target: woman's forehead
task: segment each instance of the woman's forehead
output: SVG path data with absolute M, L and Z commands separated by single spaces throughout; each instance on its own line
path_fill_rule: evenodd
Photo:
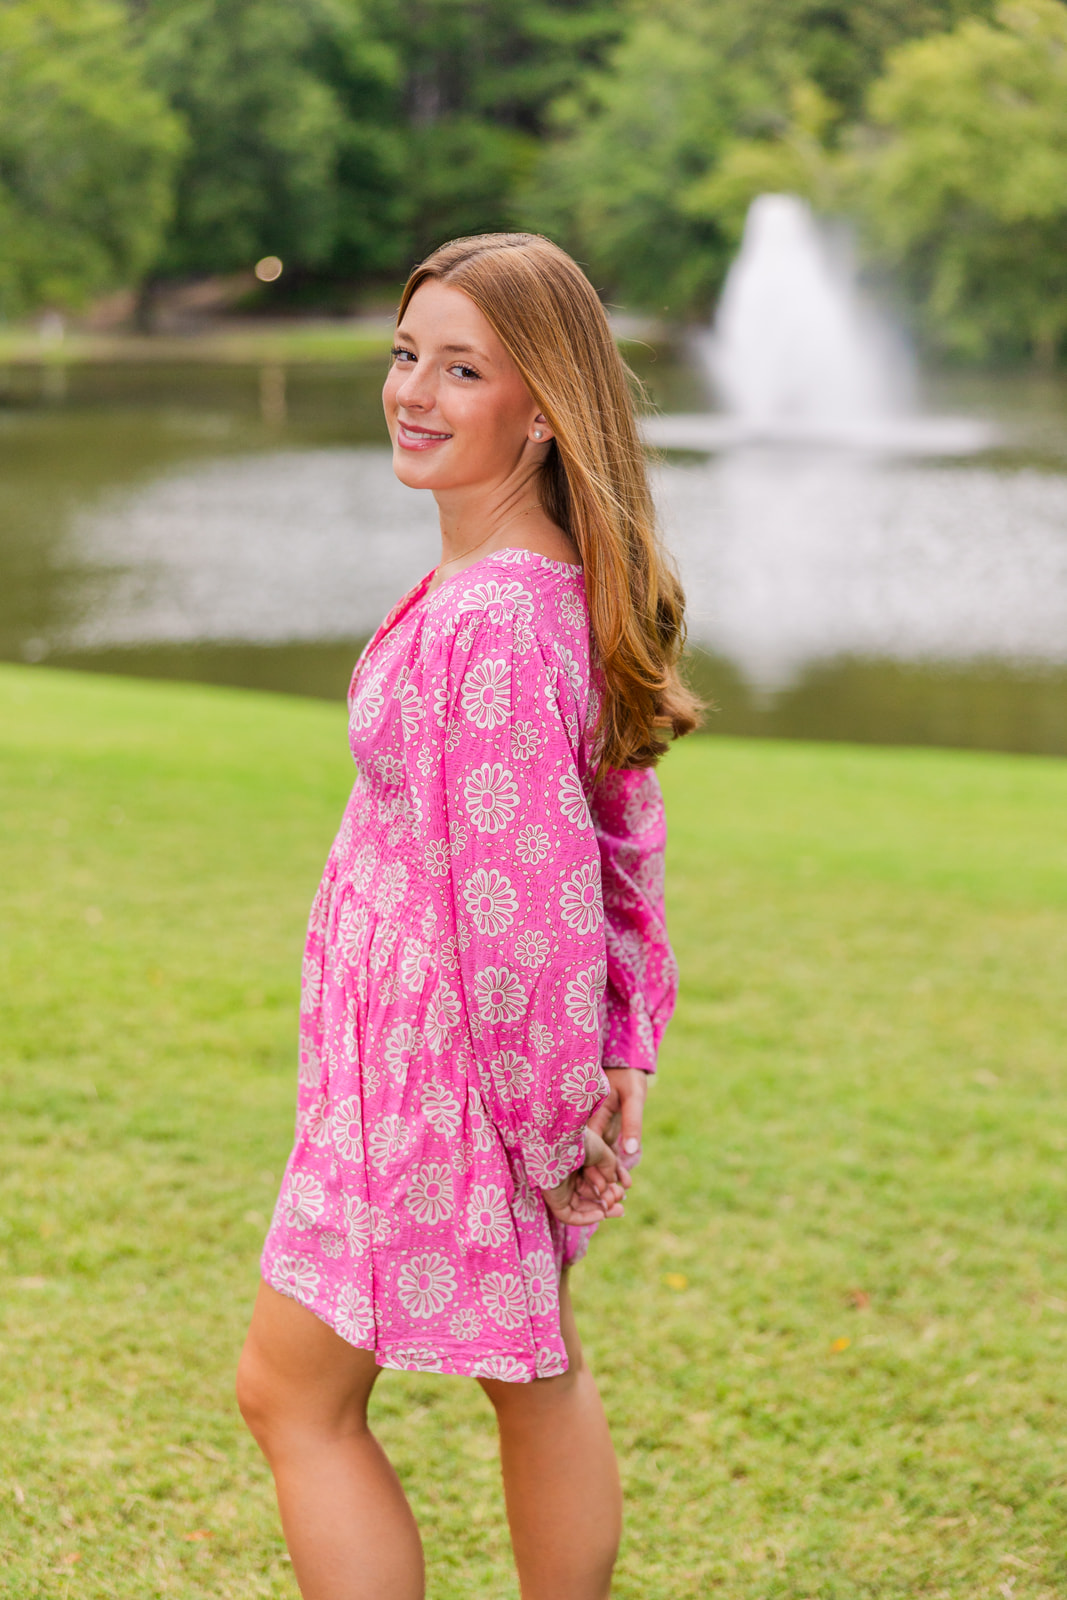
M 433 280 L 422 284 L 414 293 L 397 327 L 397 333 L 421 340 L 429 340 L 446 353 L 479 354 L 502 360 L 507 353 L 491 325 L 476 305 L 461 289 Z

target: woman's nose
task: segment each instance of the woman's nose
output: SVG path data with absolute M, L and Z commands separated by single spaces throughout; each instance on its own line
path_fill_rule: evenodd
M 416 407 L 422 409 L 432 409 L 433 401 L 429 374 L 417 365 L 410 365 L 404 375 L 396 391 L 396 399 L 398 404 L 405 407 Z

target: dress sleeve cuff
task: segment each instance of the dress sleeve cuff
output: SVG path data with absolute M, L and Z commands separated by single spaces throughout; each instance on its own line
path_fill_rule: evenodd
M 554 1188 L 584 1165 L 585 1157 L 584 1130 L 580 1128 L 552 1144 L 535 1130 L 524 1130 L 521 1136 L 523 1162 L 533 1185 L 543 1189 Z
M 650 1074 L 655 1073 L 658 1039 L 644 1001 L 638 992 L 630 997 L 628 1006 L 622 1002 L 621 997 L 613 996 L 608 1012 L 602 1064 L 606 1070 L 636 1068 Z

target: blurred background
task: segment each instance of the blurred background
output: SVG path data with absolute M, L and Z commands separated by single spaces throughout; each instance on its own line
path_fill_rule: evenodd
M 411 263 L 448 237 L 502 227 L 542 230 L 575 253 L 604 296 L 626 357 L 647 388 L 662 521 L 691 596 L 692 673 L 715 704 L 710 730 L 1067 754 L 1067 4 L 1054 0 L 432 0 L 10 0 L 0 8 L 0 649 L 3 659 L 343 696 L 355 651 L 393 599 L 435 561 L 435 507 L 394 483 L 378 399 L 397 293 Z

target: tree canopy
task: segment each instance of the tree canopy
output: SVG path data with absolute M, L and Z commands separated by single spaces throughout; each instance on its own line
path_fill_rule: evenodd
M 870 255 L 906 288 L 926 337 L 946 350 L 977 356 L 1033 350 L 1050 360 L 1067 336 L 1067 0 L 829 0 L 298 0 L 6 0 L 0 7 L 0 315 L 16 315 L 40 305 L 76 305 L 115 285 L 245 270 L 261 255 L 280 255 L 287 270 L 276 294 L 398 280 L 417 257 L 450 236 L 504 227 L 539 227 L 575 252 L 610 299 L 679 316 L 706 315 L 735 250 L 750 199 L 771 189 L 803 194 L 821 210 L 859 221 Z
M 907 283 L 933 340 L 953 350 L 975 356 L 1031 350 L 1048 365 L 1067 332 L 1067 7 L 1058 0 L 1012 0 L 999 8 L 994 24 L 969 19 L 951 33 L 914 42 L 891 57 L 888 73 L 871 91 L 871 119 L 883 137 L 862 164 L 862 201 L 877 252 Z
M 156 256 L 173 203 L 172 177 L 185 145 L 181 121 L 145 80 L 142 58 L 123 7 L 109 0 L 9 0 L 0 7 L 0 316 L 17 316 L 42 304 L 81 305 L 95 295 L 137 280 Z

